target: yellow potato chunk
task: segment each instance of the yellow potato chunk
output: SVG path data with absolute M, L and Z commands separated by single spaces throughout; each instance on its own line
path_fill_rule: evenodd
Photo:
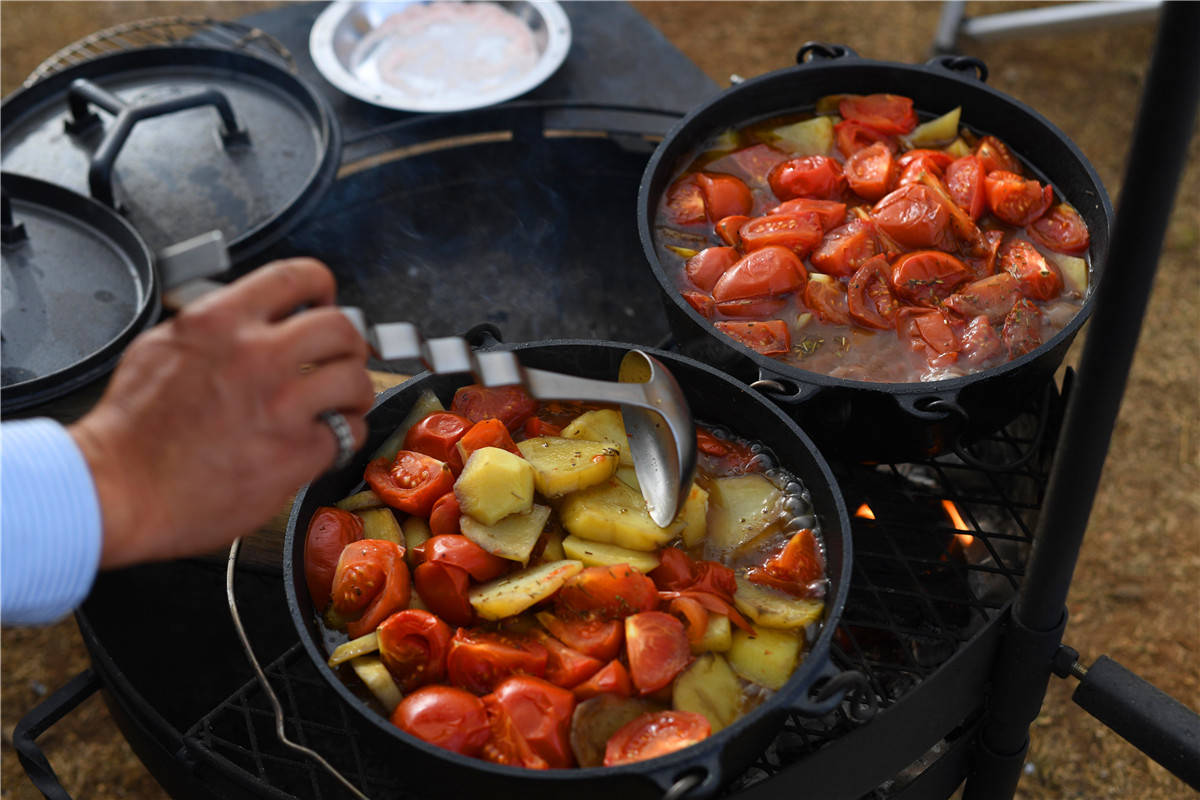
M 550 508 L 535 503 L 527 513 L 510 515 L 491 525 L 485 525 L 465 515 L 459 520 L 462 534 L 489 552 L 500 557 L 523 563 L 528 562 L 533 549 L 541 535 L 550 514 Z
M 1058 267 L 1063 279 L 1064 285 L 1068 292 L 1081 297 L 1086 294 L 1088 286 L 1088 270 L 1086 261 L 1081 258 L 1060 253 L 1043 251 L 1048 259 Z
M 773 140 L 773 144 L 794 156 L 826 155 L 832 148 L 834 139 L 833 120 L 827 116 L 820 116 L 772 129 L 768 134 Z
M 784 685 L 796 667 L 803 644 L 803 635 L 793 631 L 778 630 L 754 625 L 754 633 L 750 634 L 740 629 L 733 631 L 732 645 L 727 655 L 730 666 L 735 673 L 745 679 L 773 690 L 778 690 Z
M 531 464 L 523 458 L 500 448 L 484 447 L 471 454 L 453 488 L 463 513 L 486 525 L 491 525 L 508 516 L 528 511 L 532 507 L 534 491 L 534 470 Z
M 615 474 L 617 478 L 640 494 L 641 490 L 640 483 L 637 478 L 634 466 L 619 466 Z
M 619 463 L 619 454 L 615 447 L 603 443 L 583 440 L 547 436 L 528 439 L 519 443 L 518 447 L 525 458 L 533 467 L 535 484 L 538 492 L 547 497 L 556 497 L 597 484 L 612 476 Z
M 563 551 L 567 557 L 581 561 L 586 566 L 609 566 L 619 564 L 626 564 L 644 573 L 648 573 L 659 565 L 660 561 L 657 553 L 631 550 L 616 545 L 586 540 L 571 534 L 562 541 Z
M 497 620 L 516 615 L 553 595 L 570 578 L 582 570 L 583 563 L 573 560 L 563 560 L 530 567 L 474 587 L 468 592 L 468 600 L 481 618 L 489 620 Z
M 914 147 L 926 147 L 949 143 L 958 136 L 958 126 L 962 107 L 957 107 L 941 116 L 921 124 L 912 130 L 907 138 Z
M 783 520 L 782 492 L 763 475 L 757 473 L 712 480 L 709 497 L 710 509 L 707 534 L 709 546 L 720 552 L 727 552 L 754 538 L 771 525 Z
M 677 710 L 699 713 L 707 718 L 714 734 L 738 719 L 741 694 L 741 686 L 736 675 L 723 656 L 709 652 L 697 658 L 688 669 L 678 676 L 673 686 L 672 705 Z
M 570 534 L 593 541 L 615 544 L 633 550 L 652 552 L 675 538 L 683 526 L 683 520 L 678 518 L 668 527 L 659 527 L 650 517 L 641 494 L 616 478 L 611 478 L 601 484 L 567 495 L 559 505 L 559 515 L 564 527 Z
M 727 616 L 709 612 L 708 624 L 703 637 L 699 642 L 690 645 L 693 653 L 697 654 L 711 651 L 716 652 L 725 652 L 730 649 L 732 641 L 732 626 Z
M 372 490 L 368 489 L 349 496 L 339 501 L 335 504 L 337 508 L 349 511 L 358 511 L 363 509 L 376 508 L 386 505 Z
M 563 548 L 563 537 L 562 533 L 556 530 L 548 530 L 542 532 L 546 539 L 546 543 L 538 560 L 538 563 L 543 563 L 560 560 L 567 558 Z
M 405 558 L 410 568 L 415 569 L 417 556 L 415 549 L 431 538 L 432 534 L 427 521 L 423 518 L 415 516 L 409 516 L 401 524 L 406 549 Z
M 389 715 L 400 702 L 403 694 L 378 656 L 362 656 L 352 660 L 350 664 L 354 671 L 385 709 Z
M 391 508 L 386 507 L 381 508 L 367 509 L 354 512 L 363 520 L 363 539 L 378 539 L 390 541 L 403 547 L 407 546 L 402 528 Z
M 331 654 L 327 662 L 330 667 L 334 667 L 352 659 L 378 651 L 379 645 L 377 633 L 373 631 L 362 636 L 339 645 Z
M 824 610 L 824 603 L 820 600 L 794 597 L 778 590 L 753 583 L 739 575 L 736 579 L 737 589 L 733 598 L 735 607 L 749 618 L 754 624 L 779 629 L 800 629 L 820 620 Z
M 705 539 L 707 531 L 707 520 L 709 504 L 709 492 L 693 483 L 679 515 L 685 524 L 681 533 L 685 547 L 690 548 L 696 546 Z
M 621 412 L 611 409 L 601 409 L 586 412 L 575 419 L 562 431 L 562 437 L 570 439 L 580 439 L 610 444 L 619 450 L 620 465 L 633 466 L 633 461 Z

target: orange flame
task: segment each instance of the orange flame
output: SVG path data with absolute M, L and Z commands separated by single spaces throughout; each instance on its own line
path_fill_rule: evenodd
M 954 503 L 947 499 L 941 501 L 946 513 L 956 530 L 969 532 L 970 528 L 963 519 L 959 511 Z M 960 545 L 965 548 L 972 544 L 974 537 L 968 533 L 961 533 L 956 535 Z
M 857 517 L 875 520 L 875 515 L 870 507 L 864 502 L 857 510 L 855 513 L 856 518 Z

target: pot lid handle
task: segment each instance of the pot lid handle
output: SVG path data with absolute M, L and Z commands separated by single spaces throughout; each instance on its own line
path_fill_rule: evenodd
M 798 51 L 796 57 L 797 63 L 802 65 L 815 60 L 831 60 L 845 58 L 858 57 L 856 51 L 844 45 L 827 43 L 816 41 L 810 41 L 803 44 Z

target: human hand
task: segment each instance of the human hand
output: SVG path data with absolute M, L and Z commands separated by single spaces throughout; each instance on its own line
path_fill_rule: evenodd
M 363 416 L 375 398 L 366 368 L 367 343 L 334 305 L 335 282 L 327 267 L 314 259 L 297 258 L 272 263 L 207 296 L 135 339 L 126 351 L 97 407 L 68 429 L 82 450 L 96 483 L 103 519 L 102 568 L 209 552 L 262 525 L 302 485 L 330 467 L 337 455 L 336 438 L 318 414 L 330 409 L 343 413 L 359 447 L 367 434 Z

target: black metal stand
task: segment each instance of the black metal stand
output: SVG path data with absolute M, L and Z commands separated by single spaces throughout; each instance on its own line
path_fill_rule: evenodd
M 1051 672 L 1051 662 L 1066 624 L 1065 603 L 1110 441 L 1156 271 L 1163 240 L 1193 130 L 1200 90 L 1200 4 L 1174 2 L 1165 4 L 1138 115 L 1114 226 L 1108 266 L 1121 270 L 1121 282 L 1110 281 L 1100 290 L 1078 373 L 1052 469 L 1026 577 L 1014 607 L 1013 620 L 995 665 L 989 715 L 981 733 L 974 770 L 966 785 L 965 800 L 1013 797 L 1029 742 L 1028 729 L 1040 709 Z M 1180 715 L 1180 739 L 1196 742 L 1194 714 Z

